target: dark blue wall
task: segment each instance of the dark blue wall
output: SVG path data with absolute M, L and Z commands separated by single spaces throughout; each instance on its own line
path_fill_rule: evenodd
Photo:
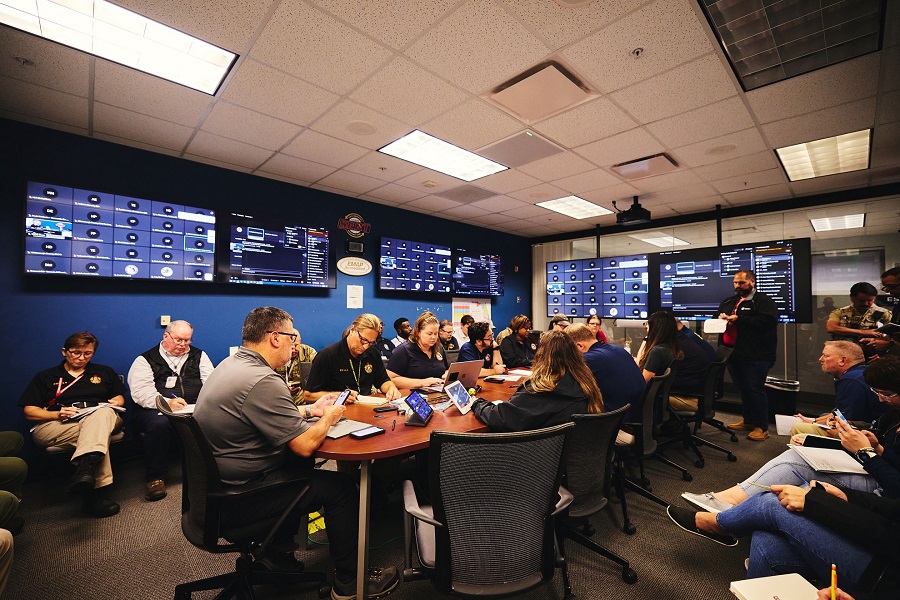
M 381 235 L 439 243 L 475 251 L 498 251 L 504 260 L 505 296 L 493 300 L 492 317 L 499 328 L 530 306 L 531 244 L 522 238 L 324 192 L 52 130 L 0 119 L 0 204 L 3 214 L 0 237 L 0 292 L 5 350 L 2 387 L 8 394 L 0 406 L 0 428 L 27 431 L 28 426 L 16 401 L 34 372 L 59 362 L 62 342 L 71 333 L 88 329 L 101 341 L 95 360 L 125 374 L 135 356 L 161 340 L 160 314 L 192 322 L 195 345 L 206 350 L 215 364 L 227 355 L 229 346 L 239 344 L 242 320 L 253 307 L 273 304 L 291 312 L 305 342 L 319 349 L 336 340 L 357 314 L 370 311 L 382 317 L 390 331 L 393 320 L 402 315 L 414 320 L 424 309 L 432 310 L 441 318 L 451 317 L 450 296 L 413 295 L 388 297 L 377 292 L 377 245 Z M 23 276 L 22 272 L 25 187 L 28 180 L 122 194 L 153 200 L 164 200 L 227 211 L 295 218 L 298 223 L 329 227 L 338 259 L 346 255 L 344 248 L 348 235 L 337 228 L 338 219 L 353 211 L 373 226 L 365 237 L 366 257 L 376 269 L 361 278 L 337 273 L 337 288 L 325 291 L 269 288 L 262 292 L 255 286 Z M 364 309 L 346 308 L 346 285 L 364 285 Z

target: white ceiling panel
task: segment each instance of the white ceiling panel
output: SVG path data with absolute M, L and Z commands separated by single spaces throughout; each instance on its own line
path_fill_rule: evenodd
M 91 57 L 85 53 L 71 50 L 61 45 L 0 25 L 0 75 L 66 92 L 73 95 L 87 97 L 89 92 L 89 73 Z M 23 65 L 13 58 L 18 57 L 31 61 L 32 65 Z
M 532 204 L 562 197 L 568 195 L 566 191 L 554 185 L 545 183 L 507 194 L 509 196 Z
M 773 147 L 778 148 L 834 136 L 870 128 L 875 124 L 876 98 L 872 97 L 842 105 L 763 125 L 762 129 L 767 140 Z
M 701 179 L 705 181 L 712 181 L 770 169 L 780 166 L 773 152 L 766 150 L 693 169 L 694 173 Z
M 421 198 L 429 194 L 427 192 L 413 189 L 392 183 L 379 187 L 367 193 L 367 195 L 382 200 L 395 206 Z
M 461 203 L 442 197 L 430 195 L 404 204 L 402 208 L 415 210 L 418 212 L 438 212 L 453 208 L 457 208 L 463 206 Z
M 365 33 L 398 50 L 406 46 L 413 40 L 419 36 L 457 2 L 456 0 L 380 0 L 376 2 L 348 2 L 344 0 L 314 0 L 315 4 Z
M 508 211 L 519 208 L 530 207 L 532 204 L 510 197 L 502 195 L 499 195 L 470 203 L 470 206 L 483 209 L 493 213 Z
M 272 150 L 278 150 L 301 131 L 300 126 L 288 123 L 250 110 L 245 108 L 224 102 L 217 102 L 202 126 L 202 130 L 235 140 L 240 140 L 255 146 Z
M 322 179 L 336 170 L 332 167 L 306 160 L 283 154 L 276 154 L 259 167 L 259 171 L 266 173 L 278 175 L 311 183 L 316 182 Z
M 287 146 L 282 149 L 282 153 L 335 167 L 341 167 L 367 154 L 370 150 L 320 133 L 312 130 L 305 130 Z
M 194 131 L 193 129 L 182 125 L 143 115 L 95 101 L 93 113 L 93 127 L 96 132 L 131 140 L 140 141 L 150 145 L 180 152 L 184 149 Z
M 350 192 L 355 195 L 369 192 L 384 185 L 384 181 L 370 177 L 353 173 L 343 170 L 339 170 L 317 181 L 321 185 L 332 187 Z
M 573 149 L 581 155 L 600 167 L 607 167 L 657 154 L 664 151 L 664 147 L 641 127 Z
M 527 174 L 542 180 L 554 180 L 567 177 L 591 170 L 596 168 L 593 164 L 574 154 L 568 153 L 560 153 L 518 167 L 519 170 Z
M 245 143 L 219 136 L 208 132 L 200 131 L 194 136 L 187 149 L 187 153 L 196 157 L 206 157 L 218 162 L 237 166 L 252 170 L 258 167 L 272 155 L 271 151 Z
M 730 132 L 743 130 L 753 126 L 754 124 L 740 96 L 735 96 L 728 99 L 649 124 L 645 128 L 670 149 L 698 142 Z
M 523 129 L 523 123 L 519 121 L 480 99 L 472 98 L 452 109 L 424 125 L 421 130 L 442 140 L 452 140 L 454 144 L 467 150 L 474 151 L 493 142 L 507 137 Z
M 444 210 L 436 214 L 440 217 L 458 221 L 465 222 L 469 219 L 491 214 L 487 211 L 470 205 L 463 205 L 457 207 Z
M 539 184 L 540 180 L 523 173 L 517 169 L 508 169 L 483 178 L 476 181 L 478 186 L 495 192 L 501 194 L 505 194 Z
M 748 190 L 756 188 L 760 188 L 787 183 L 787 179 L 782 169 L 778 168 L 759 172 L 746 174 L 711 182 L 711 185 L 720 193 L 724 195 L 729 193 Z
M 0 96 L 0 110 L 6 111 L 40 119 L 50 122 L 78 128 L 87 129 L 89 125 L 88 118 L 89 107 L 87 98 L 74 95 L 33 84 L 0 76 L 0 88 L 3 92 Z
M 370 152 L 363 157 L 345 166 L 344 170 L 389 182 L 408 176 L 421 170 L 419 166 L 379 152 Z
M 621 181 L 615 176 L 601 169 L 595 169 L 590 171 L 559 179 L 553 181 L 553 184 L 576 195 L 580 195 L 585 192 L 615 185 Z
M 345 100 L 336 105 L 326 114 L 313 124 L 311 128 L 322 133 L 371 149 L 378 149 L 411 131 L 410 126 L 349 100 Z M 374 132 L 370 134 L 362 134 L 356 133 L 347 126 L 354 122 L 361 122 L 374 126 Z
M 561 114 L 536 124 L 533 128 L 543 135 L 567 147 L 573 147 L 582 145 L 599 138 L 605 138 L 633 128 L 637 125 L 636 121 L 606 98 L 600 98 L 581 105 Z
M 691 167 L 696 167 L 731 160 L 738 157 L 753 154 L 765 150 L 766 145 L 758 129 L 752 128 L 743 131 L 729 134 L 673 150 L 673 156 L 680 164 Z
M 754 203 L 762 202 L 776 194 L 780 197 L 786 198 L 791 196 L 791 192 L 789 186 L 783 183 L 765 187 L 759 187 L 750 189 L 731 192 L 722 194 L 729 205 L 736 206 Z
M 133 147 L 152 152 L 169 156 L 178 157 L 182 156 L 180 150 L 174 150 L 142 142 L 116 136 L 97 131 L 95 131 L 93 137 L 102 140 L 121 145 Z M 72 133 L 77 133 L 84 136 L 86 133 L 82 131 L 74 132 Z
M 607 0 L 600 2 L 592 2 L 584 6 L 571 8 L 562 6 L 555 2 L 541 2 L 514 0 L 503 0 L 504 6 L 518 17 L 550 47 L 554 49 L 560 48 L 577 40 L 605 26 L 614 20 L 648 2 L 648 0 Z

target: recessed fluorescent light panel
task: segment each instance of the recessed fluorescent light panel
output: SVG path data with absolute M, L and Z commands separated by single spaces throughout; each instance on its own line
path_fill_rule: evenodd
M 810 219 L 810 223 L 816 232 L 832 231 L 846 229 L 861 228 L 865 226 L 865 213 L 861 214 L 854 214 L 834 217 Z
M 795 181 L 853 171 L 867 169 L 869 165 L 871 130 L 867 129 L 833 137 L 776 149 L 777 153 L 790 181 Z
M 508 167 L 487 159 L 415 129 L 410 133 L 380 149 L 381 152 L 456 178 L 469 182 L 507 169 Z
M 212 95 L 216 92 L 236 59 L 237 55 L 103 0 L 0 0 L 0 22 L 29 33 Z
M 552 200 L 538 203 L 537 206 L 557 212 L 576 219 L 582 219 L 610 214 L 613 212 L 576 196 L 568 196 Z
M 668 248 L 676 246 L 681 246 L 690 245 L 688 242 L 660 232 L 644 232 L 646 233 L 629 234 L 629 237 L 645 242 L 661 248 Z

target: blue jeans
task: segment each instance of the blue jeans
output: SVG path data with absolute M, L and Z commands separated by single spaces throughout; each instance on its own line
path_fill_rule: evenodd
M 839 473 L 820 473 L 811 468 L 799 454 L 791 448 L 766 463 L 748 478 L 739 484 L 742 489 L 747 495 L 752 496 L 769 491 L 750 482 L 768 486 L 775 484 L 786 484 L 802 486 L 802 482 L 794 470 L 808 482 L 812 480 L 822 481 L 845 488 L 869 492 L 874 492 L 879 486 L 875 479 L 870 475 Z
M 735 385 L 739 390 L 741 395 L 743 420 L 745 424 L 751 424 L 764 430 L 768 429 L 769 422 L 768 411 L 768 399 L 765 388 L 766 377 L 774 363 L 770 361 L 751 361 L 732 358 L 728 363 L 728 371 Z
M 809 580 L 830 581 L 831 564 L 835 564 L 840 577 L 841 587 L 846 590 L 853 590 L 874 555 L 863 547 L 840 536 L 821 524 L 808 518 L 801 513 L 790 512 L 782 506 L 775 494 L 767 493 L 754 496 L 731 509 L 717 513 L 717 523 L 736 538 L 752 535 L 747 578 L 754 578 L 796 572 Z

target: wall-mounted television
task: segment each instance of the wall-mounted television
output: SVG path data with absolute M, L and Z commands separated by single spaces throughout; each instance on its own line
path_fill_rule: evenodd
M 632 319 L 645 319 L 648 315 L 648 255 L 631 255 L 589 259 L 578 259 L 546 263 L 547 305 L 548 317 L 561 314 L 571 318 L 597 315 L 603 318 Z
M 431 243 L 412 241 L 386 237 L 382 237 L 380 244 L 379 267 L 379 290 L 439 293 L 449 293 L 451 289 L 451 251 L 449 247 Z
M 215 271 L 215 241 L 216 219 L 214 210 L 167 202 L 38 182 L 28 182 L 25 219 L 25 250 L 24 273 L 38 275 L 67 275 L 118 278 L 213 282 Z
M 331 259 L 329 233 L 326 228 L 301 225 L 289 220 L 257 217 L 233 213 L 222 216 L 220 228 L 227 236 L 227 244 L 222 244 L 218 273 L 220 282 L 229 283 L 324 288 L 336 288 L 336 278 Z
M 501 256 L 494 254 L 477 254 L 458 250 L 453 253 L 452 290 L 455 295 L 486 296 L 502 296 L 504 292 L 504 283 Z
M 809 237 L 789 240 L 761 242 L 712 248 L 695 249 L 667 252 L 650 255 L 650 271 L 656 281 L 651 287 L 650 305 L 671 310 L 680 319 L 695 320 L 713 318 L 722 299 L 734 295 L 733 276 L 739 270 L 752 270 L 756 275 L 756 289 L 770 296 L 778 307 L 780 322 L 810 322 L 812 315 L 812 301 L 810 269 L 810 242 Z

